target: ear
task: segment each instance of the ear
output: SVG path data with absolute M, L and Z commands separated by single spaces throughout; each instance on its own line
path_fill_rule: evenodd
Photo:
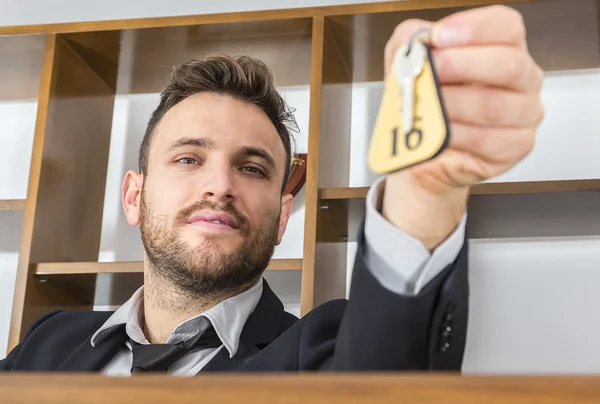
M 280 219 L 279 224 L 278 235 L 276 245 L 279 245 L 285 232 L 288 221 L 290 216 L 293 203 L 293 197 L 290 193 L 286 195 L 282 196 L 281 207 Z
M 140 208 L 141 194 L 143 183 L 143 175 L 130 170 L 125 175 L 122 186 L 122 203 L 128 223 L 133 226 L 137 226 L 140 221 Z

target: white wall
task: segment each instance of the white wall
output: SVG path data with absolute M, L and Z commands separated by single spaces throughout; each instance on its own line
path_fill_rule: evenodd
M 370 2 L 382 2 L 387 0 L 263 0 L 258 1 L 240 0 L 215 1 L 201 0 L 173 0 L 169 1 L 155 0 L 99 0 L 19 0 L 0 0 L 0 26 L 4 26 L 83 21 L 91 21 L 168 16 L 205 14 L 259 10 L 350 4 Z
M 471 313 L 464 372 L 570 372 L 600 372 L 600 352 L 597 348 L 600 332 L 600 325 L 595 320 L 600 302 L 598 288 L 600 276 L 600 192 L 563 194 L 480 196 L 472 199 L 470 204 L 471 268 Z M 600 73 L 600 69 L 578 72 L 559 72 L 547 75 L 542 97 L 546 110 L 546 118 L 540 129 L 534 152 L 513 170 L 496 180 L 511 181 L 592 178 L 600 178 Z M 156 104 L 157 94 L 122 95 L 116 100 L 106 194 L 100 260 L 140 260 L 142 251 L 138 230 L 127 225 L 121 212 L 119 190 L 124 171 L 135 166 L 137 149 L 148 115 Z M 238 10 L 250 6 L 248 2 L 184 2 L 143 2 L 120 2 L 117 13 L 105 2 L 98 9 L 74 0 L 60 14 L 51 14 L 58 8 L 40 0 L 24 2 L 19 8 L 14 1 L 0 0 L 0 25 L 208 12 Z M 0 104 L 0 199 L 25 198 L 36 105 L 34 101 Z M 381 83 L 355 85 L 353 89 L 350 186 L 370 185 L 375 178 L 366 168 L 365 152 L 381 92 Z M 0 353 L 6 345 L 22 212 L 0 212 Z M 275 255 L 281 258 L 301 258 L 303 210 L 301 195 L 283 243 Z M 286 272 L 266 275 L 291 312 L 298 312 L 300 273 Z M 308 89 L 303 87 L 281 89 L 297 112 L 301 133 L 298 142 L 300 151 L 305 150 L 308 119 Z M 111 305 L 109 275 L 98 282 L 97 309 L 105 309 Z M 255 8 L 286 7 L 293 3 L 262 0 Z M 356 246 L 351 242 L 348 253 L 349 273 Z
M 36 100 L 24 100 L 17 102 L 0 102 L 0 200 L 13 199 L 26 199 L 27 189 L 31 149 L 32 148 L 37 104 Z M 22 211 L 0 211 L 0 357 L 4 355 L 5 348 L 7 344 L 14 287 L 15 282 L 22 220 L 23 216 Z

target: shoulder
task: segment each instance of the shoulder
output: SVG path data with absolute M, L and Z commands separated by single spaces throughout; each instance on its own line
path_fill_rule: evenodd
M 320 332 L 325 329 L 336 330 L 336 332 L 343 318 L 348 302 L 346 299 L 336 299 L 325 302 L 314 308 L 306 314 L 297 322 L 297 327 L 303 328 L 303 333 L 318 331 Z
M 345 299 L 338 299 L 326 302 L 316 307 L 305 315 L 299 318 L 289 312 L 285 312 L 280 325 L 278 335 L 287 334 L 288 336 L 295 335 L 297 337 L 309 335 L 316 333 L 321 333 L 325 330 L 329 330 L 336 334 L 342 320 L 348 301 Z
M 89 338 L 93 332 L 104 323 L 111 313 L 105 312 L 58 310 L 50 312 L 41 316 L 30 326 L 23 339 L 8 355 L 4 361 L 0 361 L 0 370 L 11 370 L 15 371 L 34 370 L 39 371 L 56 369 L 57 365 L 72 353 L 74 349 Z
M 306 315 L 313 319 L 318 319 L 325 318 L 333 320 L 338 319 L 340 320 L 344 313 L 348 303 L 348 299 L 335 299 L 326 302 L 316 307 L 312 310 Z
M 51 336 L 54 338 L 62 338 L 66 337 L 71 338 L 75 337 L 80 334 L 83 336 L 89 336 L 90 332 L 94 332 L 98 328 L 108 319 L 113 312 L 104 312 L 88 310 L 56 310 L 43 315 L 36 320 L 29 328 L 24 338 L 23 342 L 27 342 L 31 339 L 44 338 Z

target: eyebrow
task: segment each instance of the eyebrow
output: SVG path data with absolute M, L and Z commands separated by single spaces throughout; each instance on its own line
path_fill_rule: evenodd
M 187 138 L 181 138 L 172 143 L 168 148 L 166 152 L 169 152 L 182 147 L 189 146 L 198 147 L 208 149 L 214 148 L 214 143 L 210 139 L 206 138 L 191 138 L 185 137 Z
M 258 157 L 262 159 L 267 163 L 268 169 L 275 170 L 275 162 L 273 157 L 264 149 L 259 147 L 249 146 L 242 146 L 236 150 L 235 154 L 239 156 L 251 156 Z

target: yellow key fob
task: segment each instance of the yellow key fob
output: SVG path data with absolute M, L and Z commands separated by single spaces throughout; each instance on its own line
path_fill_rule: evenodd
M 386 78 L 384 92 L 371 139 L 368 156 L 368 163 L 372 172 L 379 174 L 386 174 L 427 161 L 437 156 L 447 147 L 450 137 L 450 129 L 439 82 L 432 59 L 430 47 L 419 40 L 415 40 L 410 44 L 400 49 L 396 55 L 394 66 Z

